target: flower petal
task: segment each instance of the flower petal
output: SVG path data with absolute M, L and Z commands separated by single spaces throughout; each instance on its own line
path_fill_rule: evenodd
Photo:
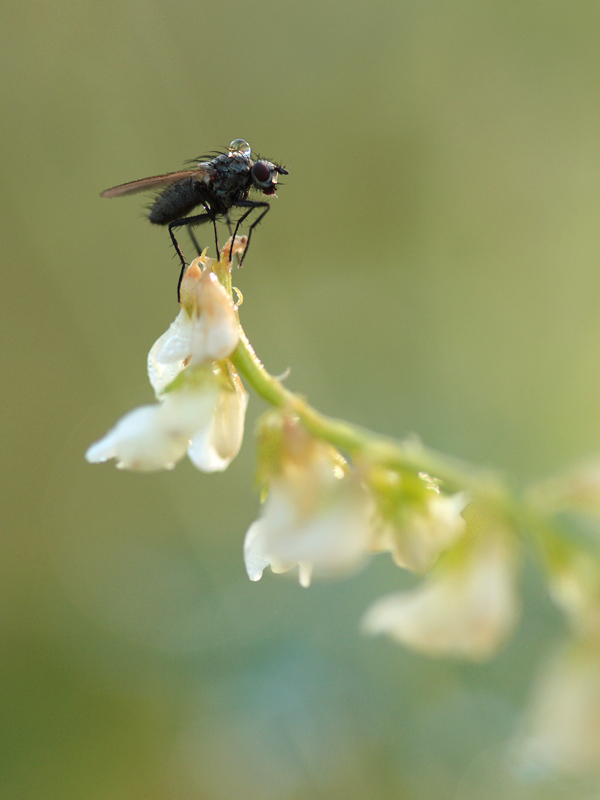
M 479 661 L 491 657 L 505 641 L 517 620 L 519 604 L 515 586 L 515 556 L 513 547 L 508 537 L 489 531 L 489 536 L 479 536 L 459 562 L 455 559 L 441 566 L 415 590 L 389 595 L 376 602 L 367 612 L 363 620 L 363 630 L 373 634 L 383 633 L 414 649 L 432 656 L 452 656 Z
M 228 357 L 237 346 L 239 339 L 239 324 L 232 299 L 212 271 L 205 270 L 200 279 L 197 291 L 197 304 L 192 323 L 191 348 L 192 363 L 200 363 L 207 360 L 222 360 Z
M 186 453 L 188 438 L 170 434 L 159 425 L 160 405 L 138 407 L 126 415 L 100 440 L 91 446 L 86 453 L 86 459 L 92 463 L 104 462 L 112 458 L 117 459 L 117 468 L 141 471 L 150 471 L 162 469 L 171 469 Z
M 207 385 L 200 390 L 172 392 L 160 403 L 135 409 L 127 414 L 100 440 L 91 446 L 86 453 L 86 459 L 94 464 L 113 458 L 117 459 L 117 467 L 139 471 L 149 471 L 172 468 L 186 453 L 190 440 L 198 429 L 209 426 L 218 398 L 217 386 Z
M 247 573 L 251 581 L 257 581 L 262 578 L 263 572 L 270 562 L 263 549 L 262 521 L 257 519 L 250 527 L 247 532 L 244 543 L 244 560 Z
M 238 375 L 230 365 L 229 374 L 235 389 L 221 391 L 218 400 L 210 425 L 201 430 L 193 437 L 188 450 L 189 457 L 196 467 L 204 472 L 224 471 L 240 450 L 243 438 L 246 411 L 248 400 L 248 395 Z
M 192 324 L 190 318 L 183 309 L 166 332 L 157 340 L 149 352 L 147 365 L 149 380 L 157 396 L 161 395 L 168 386 L 184 368 L 185 360 L 189 357 L 191 350 L 191 340 Z
M 427 572 L 434 564 L 442 552 L 452 546 L 466 531 L 466 522 L 461 514 L 468 502 L 468 495 L 463 492 L 450 496 L 433 494 L 424 507 L 409 513 L 404 523 L 400 528 L 392 523 L 386 523 L 377 538 L 376 551 L 390 551 L 394 561 L 398 566 L 421 573 Z
M 371 532 L 370 527 L 373 508 L 367 494 L 354 477 L 346 479 L 352 483 L 352 492 L 349 486 L 340 487 L 341 493 L 329 505 L 305 517 L 304 510 L 296 505 L 297 496 L 294 491 L 290 492 L 284 481 L 277 481 L 272 485 L 260 519 L 250 527 L 246 536 L 244 553 L 248 573 L 253 580 L 257 580 L 267 564 L 277 573 L 287 571 L 298 565 L 301 586 L 309 586 L 313 573 L 321 578 L 355 570 L 366 559 Z
M 515 751 L 524 769 L 530 773 L 543 771 L 573 778 L 580 778 L 598 774 L 600 770 L 600 643 L 593 637 L 573 642 L 560 648 L 548 662 L 538 682 L 523 732 L 515 744 Z

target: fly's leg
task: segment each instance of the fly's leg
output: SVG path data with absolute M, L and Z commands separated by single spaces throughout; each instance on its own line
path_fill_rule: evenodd
M 250 241 L 253 229 L 261 222 L 270 209 L 270 204 L 266 202 L 254 201 L 240 201 L 234 206 L 249 209 L 243 213 L 237 222 L 232 240 L 230 255 L 230 261 L 233 247 L 233 242 L 240 226 L 255 209 L 264 209 L 249 227 L 248 231 L 246 247 L 239 262 L 239 266 L 241 267 L 249 248 Z
M 175 228 L 188 227 L 190 234 L 192 226 L 202 224 L 211 220 L 215 229 L 215 238 L 217 235 L 216 226 L 216 222 L 213 214 L 206 210 L 206 213 L 173 221 L 168 225 L 169 233 L 174 247 L 181 262 L 181 269 L 177 286 L 177 293 L 178 301 L 180 301 L 180 288 L 184 273 L 187 267 L 186 261 L 182 251 L 173 232 Z M 217 250 L 218 248 L 218 239 L 217 241 Z

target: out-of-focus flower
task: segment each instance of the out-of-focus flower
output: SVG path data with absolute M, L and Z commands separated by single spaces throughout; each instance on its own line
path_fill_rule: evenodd
M 370 495 L 362 485 L 357 474 L 349 472 L 341 456 L 335 449 L 307 433 L 298 421 L 287 415 L 270 413 L 263 424 L 260 434 L 262 476 L 268 485 L 268 493 L 259 519 L 250 526 L 245 538 L 244 559 L 250 580 L 258 581 L 267 565 L 276 573 L 284 572 L 298 566 L 301 586 L 309 586 L 313 574 L 326 577 L 355 569 L 366 558 L 371 534 L 371 524 L 374 507 Z
M 582 639 L 563 647 L 550 659 L 537 684 L 525 723 L 523 732 L 516 742 L 515 753 L 520 763 L 527 772 L 559 774 L 572 778 L 580 778 L 600 774 L 600 641 L 593 637 Z
M 546 512 L 558 512 L 566 510 L 574 510 L 583 511 L 600 518 L 600 459 L 596 458 L 576 464 L 558 475 L 535 485 L 530 489 L 528 495 L 531 502 L 541 508 Z
M 414 590 L 390 595 L 376 602 L 367 612 L 363 620 L 364 631 L 374 634 L 384 633 L 409 647 L 432 656 L 452 656 L 479 661 L 491 657 L 507 639 L 518 618 L 519 600 L 516 588 L 517 555 L 516 546 L 511 534 L 500 523 L 473 512 L 471 505 L 467 517 L 467 533 L 443 556 L 423 583 Z
M 195 389 L 169 393 L 162 402 L 149 406 L 140 407 L 126 414 L 106 435 L 87 450 L 86 459 L 92 463 L 103 462 L 112 458 L 116 459 L 118 468 L 145 471 L 172 469 L 185 454 L 194 436 L 211 425 L 219 398 L 218 382 L 208 379 L 204 386 Z
M 232 299 L 210 267 L 212 260 L 207 259 L 204 271 L 199 268 L 203 257 L 194 260 L 186 272 L 181 285 L 181 309 L 178 316 L 168 329 L 156 342 L 151 349 L 148 358 L 148 374 L 154 390 L 159 396 L 164 390 L 185 367 L 212 361 L 218 361 L 228 358 L 237 346 L 239 339 L 239 325 L 235 308 Z
M 396 564 L 401 567 L 422 573 L 428 571 L 438 558 L 441 552 L 452 546 L 465 533 L 466 525 L 462 512 L 468 502 L 468 495 L 463 492 L 453 495 L 442 495 L 435 481 L 426 475 L 402 475 L 392 470 L 377 468 L 370 474 L 370 484 L 378 503 L 378 523 L 375 530 L 372 547 L 375 552 L 390 552 Z
M 569 536 L 559 536 L 548 531 L 543 541 L 543 553 L 545 557 L 550 595 L 559 608 L 564 612 L 574 632 L 579 636 L 592 636 L 600 639 L 600 571 L 598 565 L 598 556 L 600 540 L 600 461 L 596 459 L 575 466 L 556 477 L 534 486 L 529 492 L 529 501 L 544 514 L 552 517 L 552 525 L 561 530 L 569 530 Z
M 551 598 L 565 614 L 573 630 L 579 635 L 590 634 L 600 638 L 600 573 L 597 555 L 583 549 L 566 540 L 560 542 L 553 553 L 548 565 L 549 575 L 548 585 Z

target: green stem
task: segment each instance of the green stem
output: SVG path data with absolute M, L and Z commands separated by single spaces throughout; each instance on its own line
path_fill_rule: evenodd
M 569 546 L 564 536 L 554 523 L 550 514 L 530 501 L 527 495 L 519 496 L 515 495 L 502 475 L 489 470 L 474 467 L 467 463 L 440 453 L 425 446 L 415 438 L 400 441 L 388 438 L 356 425 L 321 414 L 309 404 L 305 398 L 287 389 L 281 381 L 268 373 L 240 326 L 240 341 L 231 358 L 236 368 L 250 386 L 268 403 L 298 416 L 307 430 L 351 457 L 355 464 L 362 465 L 375 464 L 400 471 L 423 472 L 442 481 L 446 491 L 468 491 L 472 498 L 483 501 L 511 526 L 515 533 L 532 544 L 543 570 L 547 571 L 552 561 L 564 559 L 565 546 Z
M 276 378 L 269 374 L 253 349 L 242 329 L 239 344 L 232 356 L 232 360 L 237 370 L 265 401 L 276 407 L 283 407 L 296 414 L 311 433 L 348 453 L 355 459 L 376 462 L 384 466 L 416 472 L 422 471 L 442 480 L 449 489 L 466 489 L 479 495 L 484 495 L 506 508 L 507 500 L 506 491 L 498 477 L 490 472 L 479 470 L 457 459 L 451 458 L 426 447 L 416 439 L 403 442 L 388 438 L 347 422 L 326 416 L 317 411 L 301 396 L 290 391 Z

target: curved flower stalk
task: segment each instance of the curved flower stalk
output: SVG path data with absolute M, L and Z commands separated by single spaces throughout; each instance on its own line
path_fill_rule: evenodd
M 367 612 L 363 620 L 364 631 L 374 634 L 383 633 L 416 650 L 434 656 L 451 656 L 479 661 L 489 658 L 504 644 L 518 619 L 519 599 L 516 585 L 518 553 L 513 534 L 498 521 L 489 518 L 478 509 L 470 508 L 467 517 L 467 533 L 440 561 L 421 585 L 412 591 L 391 594 L 376 602 Z
M 203 254 L 189 266 L 181 286 L 181 309 L 175 321 L 153 346 L 148 357 L 148 372 L 158 403 L 132 411 L 85 454 L 91 462 L 115 458 L 120 468 L 142 470 L 169 469 L 187 453 L 199 470 L 223 471 L 242 445 L 247 398 L 241 377 L 273 408 L 261 423 L 259 475 L 264 501 L 259 517 L 248 529 L 243 550 L 249 579 L 258 581 L 267 567 L 278 573 L 298 568 L 300 584 L 308 587 L 313 577 L 343 574 L 357 569 L 373 553 L 390 552 L 397 566 L 425 575 L 417 588 L 379 599 L 367 612 L 362 623 L 367 632 L 384 634 L 424 654 L 482 661 L 496 653 L 510 635 L 518 619 L 520 604 L 517 581 L 521 558 L 520 539 L 525 539 L 541 565 L 551 596 L 569 620 L 573 641 L 553 660 L 534 699 L 523 739 L 523 751 L 531 762 L 556 762 L 565 772 L 582 773 L 600 759 L 600 467 L 597 460 L 518 496 L 502 477 L 430 450 L 416 440 L 396 441 L 320 413 L 266 371 L 241 329 L 232 295 L 228 242 L 218 262 Z M 237 237 L 232 251 L 241 253 L 247 240 Z
M 239 451 L 243 436 L 245 416 L 248 398 L 239 375 L 229 358 L 238 345 L 240 332 L 236 309 L 231 298 L 229 246 L 225 246 L 222 262 L 217 262 L 203 254 L 188 267 L 180 288 L 181 309 L 176 319 L 151 348 L 148 358 L 148 375 L 159 402 L 155 405 L 138 408 L 123 417 L 107 435 L 88 449 L 86 457 L 91 463 L 116 458 L 118 468 L 146 471 L 172 468 L 186 453 L 199 469 L 206 472 L 223 471 Z M 233 254 L 243 251 L 247 237 L 236 237 Z M 228 288 L 223 286 L 214 269 L 219 271 Z
M 260 469 L 267 493 L 260 518 L 249 527 L 244 544 L 244 559 L 250 580 L 258 581 L 268 565 L 276 573 L 286 572 L 298 566 L 300 585 L 308 587 L 313 575 L 326 576 L 349 572 L 357 568 L 366 558 L 369 548 L 374 505 L 357 474 L 350 471 L 338 451 L 308 434 L 294 416 L 273 412 L 264 419 L 260 431 Z

